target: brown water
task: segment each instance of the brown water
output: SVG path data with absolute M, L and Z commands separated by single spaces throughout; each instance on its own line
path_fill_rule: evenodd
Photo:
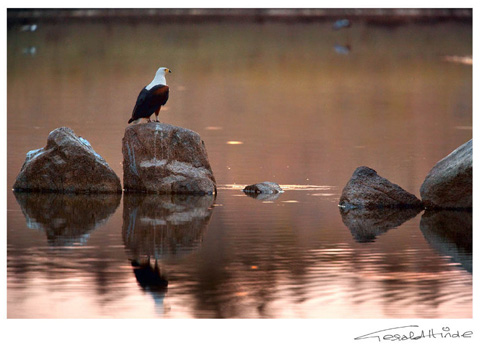
M 333 31 L 328 24 L 206 24 L 200 25 L 40 24 L 36 32 L 26 33 L 12 27 L 8 31 L 8 102 L 7 297 L 9 318 L 93 318 L 102 317 L 159 318 L 467 318 L 472 317 L 472 278 L 471 213 L 365 214 L 365 226 L 340 213 L 337 206 L 341 191 L 356 167 L 365 164 L 417 196 L 427 171 L 440 159 L 472 137 L 472 66 L 444 61 L 444 55 L 472 55 L 472 27 L 464 24 L 407 25 L 394 28 L 356 25 L 346 31 Z M 45 146 L 49 131 L 65 125 L 89 141 L 121 178 L 122 172 L 121 140 L 139 90 L 151 81 L 158 66 L 169 66 L 170 100 L 160 114 L 161 121 L 196 130 L 204 139 L 219 189 L 217 198 L 207 197 L 14 195 L 10 190 L 28 151 Z M 274 199 L 253 199 L 240 192 L 241 186 L 266 180 L 280 183 L 286 191 Z

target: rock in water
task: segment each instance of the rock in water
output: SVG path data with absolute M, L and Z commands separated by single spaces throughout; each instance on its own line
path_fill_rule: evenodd
M 246 186 L 243 190 L 243 192 L 247 193 L 264 194 L 274 194 L 283 192 L 282 188 L 276 183 L 272 182 L 262 182 L 255 184 Z
M 427 208 L 472 208 L 472 139 L 455 150 L 436 164 L 429 173 L 421 186 L 420 193 L 423 201 Z
M 118 193 L 122 191 L 120 180 L 103 158 L 95 152 L 88 141 L 76 135 L 70 128 L 60 127 L 50 133 L 47 140 L 47 145 L 43 148 L 28 152 L 25 161 L 13 187 L 14 191 L 28 191 L 74 193 Z
M 127 126 L 122 143 L 124 179 L 124 190 L 130 192 L 141 192 L 165 194 L 211 194 L 216 193 L 216 183 L 209 163 L 206 149 L 204 143 L 198 134 L 190 130 L 179 127 L 161 123 L 145 123 Z
M 421 207 L 422 203 L 418 198 L 403 189 L 399 186 L 378 175 L 376 171 L 367 167 L 363 166 L 357 168 L 354 172 L 351 178 L 343 190 L 340 200 L 339 206 L 347 209 L 358 208 L 374 209 L 377 208 L 408 208 Z

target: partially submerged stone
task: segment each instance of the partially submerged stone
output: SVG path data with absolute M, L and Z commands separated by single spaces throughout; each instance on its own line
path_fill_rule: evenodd
M 62 127 L 54 130 L 48 135 L 47 145 L 43 148 L 28 152 L 25 161 L 13 187 L 14 191 L 27 191 L 73 193 L 121 193 L 121 181 L 104 159 L 94 151 L 89 142 L 85 139 L 76 135 L 70 128 Z
M 349 209 L 356 208 L 365 208 L 369 209 L 382 208 L 409 208 L 422 207 L 422 202 L 412 194 L 406 191 L 399 186 L 378 175 L 376 171 L 367 167 L 363 166 L 357 168 L 354 172 L 351 178 L 343 189 L 339 204 L 340 207 Z
M 124 180 L 124 190 L 128 192 L 140 192 L 164 194 L 211 194 L 216 193 L 216 182 L 208 158 L 204 143 L 196 132 L 172 125 L 154 122 L 141 124 L 131 125 L 126 128 L 122 143 Z
M 277 184 L 277 183 L 265 181 L 267 182 L 263 182 L 246 186 L 243 190 L 243 192 L 247 193 L 264 194 L 274 194 L 283 192 L 282 188 Z
M 450 154 L 438 162 L 431 170 L 424 181 L 421 187 L 420 192 L 423 202 L 427 208 L 443 208 L 447 209 L 456 208 L 472 208 L 472 160 L 473 146 L 472 139 L 455 150 Z

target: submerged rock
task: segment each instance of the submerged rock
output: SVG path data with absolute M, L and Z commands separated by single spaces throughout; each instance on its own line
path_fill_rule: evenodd
M 440 210 L 427 210 L 422 216 L 420 224 L 420 228 L 425 238 L 430 245 L 441 254 L 450 258 L 453 262 L 458 263 L 467 271 L 472 272 L 473 268 L 472 261 L 472 252 L 473 248 L 472 241 L 472 211 Z
M 420 192 L 423 202 L 427 208 L 472 208 L 472 157 L 473 147 L 472 139 L 455 150 L 436 164 L 428 174 L 421 187 Z
M 121 181 L 102 157 L 94 151 L 89 142 L 83 138 L 78 136 L 69 128 L 63 127 L 56 129 L 49 134 L 47 141 L 47 145 L 43 148 L 28 152 L 25 161 L 13 187 L 14 191 L 29 191 L 75 193 L 121 193 Z
M 354 172 L 350 180 L 344 188 L 340 199 L 339 206 L 347 209 L 356 208 L 365 208 L 369 209 L 380 208 L 417 208 L 422 207 L 422 202 L 416 197 L 403 189 L 399 186 L 378 175 L 374 169 L 363 166 L 357 168 Z
M 364 208 L 352 209 L 348 209 L 340 208 L 343 223 L 348 227 L 352 235 L 357 242 L 373 242 L 376 238 L 378 236 L 385 233 L 391 229 L 399 227 L 400 225 L 414 217 L 421 211 L 421 208 L 406 208 L 402 209 L 396 208 L 368 209 Z
M 277 184 L 277 183 L 265 181 L 267 182 L 263 182 L 251 185 L 246 186 L 243 190 L 243 192 L 247 193 L 264 194 L 274 194 L 283 192 L 282 188 Z
M 142 124 L 131 125 L 126 128 L 122 143 L 124 180 L 124 190 L 130 192 L 141 192 L 165 194 L 211 194 L 216 193 L 216 182 L 209 162 L 205 145 L 198 134 L 190 130 L 179 127 L 161 123 L 146 123 Z

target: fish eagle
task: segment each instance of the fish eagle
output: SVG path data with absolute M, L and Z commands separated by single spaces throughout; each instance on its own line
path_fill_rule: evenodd
M 154 78 L 151 83 L 144 87 L 139 94 L 134 108 L 132 114 L 132 116 L 128 122 L 129 124 L 142 118 L 148 118 L 148 122 L 151 122 L 150 116 L 155 113 L 156 118 L 155 122 L 159 122 L 158 117 L 161 107 L 166 104 L 169 96 L 169 88 L 166 84 L 165 74 L 171 73 L 171 70 L 165 67 L 160 67 L 157 71 Z

